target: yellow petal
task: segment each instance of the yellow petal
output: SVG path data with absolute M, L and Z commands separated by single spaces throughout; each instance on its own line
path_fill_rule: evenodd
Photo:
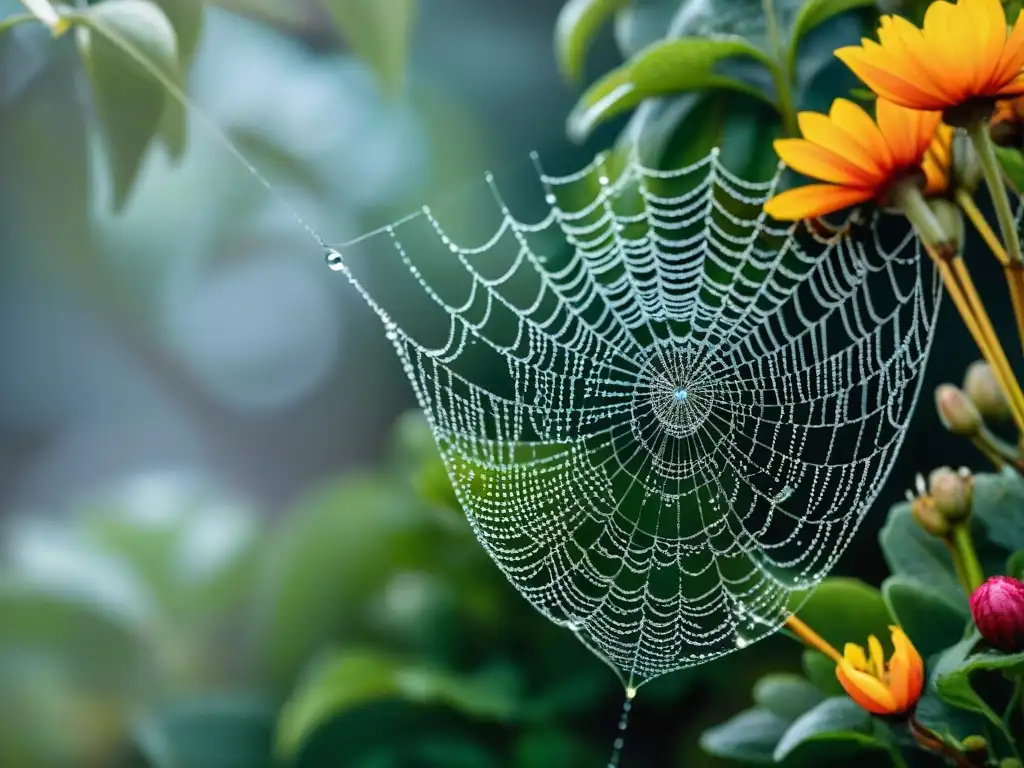
M 881 682 L 869 674 L 862 672 L 843 662 L 837 665 L 836 670 L 837 678 L 849 696 L 859 705 L 866 710 L 875 714 L 886 715 L 900 711 L 892 694 Z
M 948 105 L 945 101 L 938 99 L 903 77 L 887 70 L 888 62 L 884 61 L 880 64 L 868 51 L 858 46 L 851 46 L 837 49 L 835 55 L 843 62 L 872 90 L 880 96 L 905 107 L 930 110 L 941 109 Z
M 830 116 L 834 123 L 842 128 L 852 139 L 860 144 L 864 150 L 874 158 L 884 170 L 888 171 L 892 166 L 893 159 L 888 146 L 881 134 L 876 123 L 860 106 L 849 100 L 841 98 L 836 98 L 833 103 L 830 112 Z
M 868 170 L 858 166 L 842 155 L 804 139 L 777 139 L 773 145 L 779 157 L 791 168 L 806 176 L 828 182 L 852 186 L 874 186 L 879 180 Z
M 896 16 L 882 17 L 882 23 L 878 32 L 880 44 L 891 55 L 894 65 L 889 71 L 913 82 L 935 99 L 944 99 L 943 78 L 942 73 L 933 71 L 934 57 L 928 48 L 920 31 L 904 18 Z
M 1007 39 L 996 67 L 995 80 L 999 83 L 1004 83 L 1016 77 L 1024 66 L 1024 13 L 1020 13 Z
M 884 175 L 886 168 L 846 131 L 825 115 L 812 112 L 801 112 L 797 118 L 802 136 L 809 141 L 848 159 L 875 177 Z
M 885 670 L 885 659 L 883 650 L 880 642 L 875 635 L 869 635 L 868 642 L 871 670 L 875 676 L 881 678 Z
M 838 211 L 850 206 L 870 200 L 874 195 L 874 191 L 870 189 L 840 186 L 828 184 L 812 184 L 785 191 L 766 202 L 764 209 L 766 214 L 779 221 L 794 221 L 821 216 Z
M 992 88 L 1001 87 L 1001 83 L 994 81 L 1006 40 L 1006 18 L 1000 0 L 976 0 L 977 15 L 981 20 L 978 25 L 978 31 L 980 46 L 975 55 L 978 57 L 978 79 L 975 85 L 982 93 L 986 93 Z
M 862 647 L 853 643 L 847 643 L 844 647 L 844 661 L 857 670 L 863 671 L 868 668 L 868 660 Z

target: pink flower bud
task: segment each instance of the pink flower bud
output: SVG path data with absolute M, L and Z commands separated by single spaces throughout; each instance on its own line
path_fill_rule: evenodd
M 1003 575 L 990 578 L 973 592 L 970 598 L 970 609 L 975 623 L 981 634 L 989 644 L 1005 652 L 1014 652 L 1024 649 L 1024 582 Z

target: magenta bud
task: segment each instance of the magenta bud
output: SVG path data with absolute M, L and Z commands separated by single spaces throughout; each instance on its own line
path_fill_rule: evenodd
M 970 598 L 970 610 L 975 623 L 981 634 L 990 645 L 1005 652 L 1014 652 L 1024 649 L 1024 583 L 1014 578 L 1003 576 L 996 576 L 990 578 L 975 590 Z

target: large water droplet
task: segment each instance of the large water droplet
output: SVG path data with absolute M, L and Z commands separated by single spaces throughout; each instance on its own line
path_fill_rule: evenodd
M 337 250 L 329 249 L 325 255 L 325 260 L 329 268 L 333 271 L 339 271 L 343 269 L 344 265 L 342 255 Z
M 675 390 L 674 395 L 675 399 L 680 402 L 685 401 L 688 397 L 688 393 L 687 389 L 683 387 L 680 387 Z

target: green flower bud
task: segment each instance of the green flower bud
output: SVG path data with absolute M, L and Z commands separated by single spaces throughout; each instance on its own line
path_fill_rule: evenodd
M 943 243 L 931 243 L 936 247 L 941 245 L 955 253 L 962 252 L 965 235 L 965 228 L 963 215 L 959 207 L 950 200 L 935 197 L 928 199 L 928 205 L 940 226 L 944 236 Z
M 995 423 L 1007 421 L 1012 417 L 1007 398 L 987 361 L 975 361 L 967 370 L 964 381 L 964 391 L 976 407 L 985 420 Z
M 928 496 L 921 496 L 911 499 L 911 511 L 914 518 L 921 528 L 931 535 L 940 538 L 944 538 L 949 535 L 952 526 L 950 522 L 937 508 L 933 500 Z
M 964 521 L 969 517 L 971 510 L 973 480 L 969 474 L 965 475 L 958 473 L 947 467 L 935 469 L 929 476 L 929 495 L 933 501 L 936 509 L 949 523 L 954 524 Z
M 974 404 L 961 389 L 951 384 L 943 384 L 935 389 L 935 398 L 937 410 L 941 420 L 946 429 L 956 435 L 966 437 L 973 437 L 978 434 L 982 426 L 982 418 Z
M 954 133 L 951 147 L 953 164 L 952 173 L 956 185 L 972 193 L 977 189 L 983 177 L 980 159 L 966 131 L 959 130 Z
M 962 740 L 961 745 L 962 749 L 972 761 L 976 761 L 977 758 L 981 758 L 983 763 L 988 755 L 988 742 L 982 735 L 969 735 Z

